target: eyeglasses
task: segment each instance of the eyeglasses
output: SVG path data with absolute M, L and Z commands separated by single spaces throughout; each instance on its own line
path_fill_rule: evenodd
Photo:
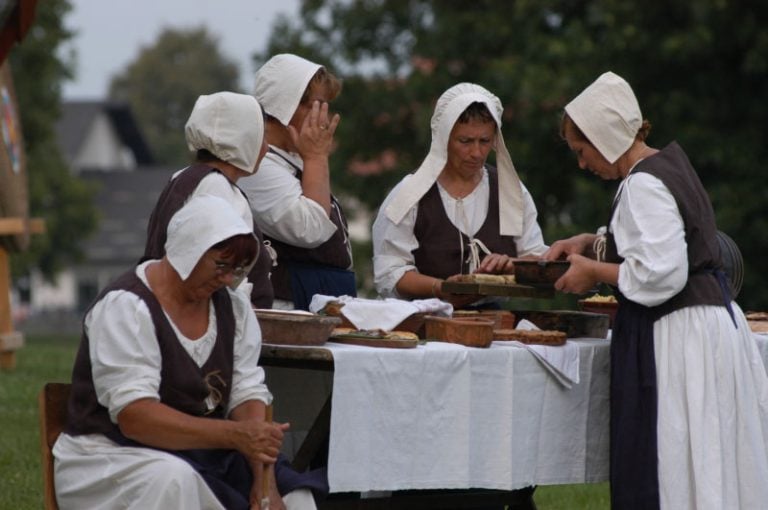
M 220 261 L 214 261 L 216 274 L 219 276 L 223 276 L 228 274 L 232 274 L 235 279 L 239 279 L 243 277 L 246 273 L 248 268 L 243 266 L 233 266 L 232 264 Z

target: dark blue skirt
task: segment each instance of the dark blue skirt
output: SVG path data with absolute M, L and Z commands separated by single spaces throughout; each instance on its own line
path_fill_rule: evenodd
M 611 506 L 613 510 L 654 510 L 660 508 L 659 497 L 657 442 L 657 390 L 653 328 L 654 314 L 652 308 L 637 304 L 619 295 L 619 305 L 611 340 L 610 425 L 610 470 Z
M 327 266 L 298 263 L 288 261 L 287 266 L 290 276 L 291 292 L 295 309 L 308 310 L 312 297 L 316 294 L 335 296 L 349 295 L 356 298 L 356 286 L 355 273 L 348 270 Z

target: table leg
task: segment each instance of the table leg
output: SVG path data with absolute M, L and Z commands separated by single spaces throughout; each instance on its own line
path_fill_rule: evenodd
M 327 448 L 330 432 L 331 402 L 331 395 L 329 395 L 320 411 L 314 421 L 304 441 L 301 445 L 292 462 L 292 467 L 301 473 L 311 466 L 314 460 L 326 450 L 325 455 L 327 458 Z

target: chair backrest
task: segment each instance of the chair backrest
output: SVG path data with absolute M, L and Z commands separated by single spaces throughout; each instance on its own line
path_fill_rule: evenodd
M 67 413 L 67 404 L 71 388 L 71 384 L 63 383 L 46 383 L 39 395 L 38 400 L 40 424 L 41 452 L 41 463 L 44 487 L 44 509 L 49 510 L 58 510 L 55 494 L 53 471 L 53 461 L 52 448 L 65 425 Z

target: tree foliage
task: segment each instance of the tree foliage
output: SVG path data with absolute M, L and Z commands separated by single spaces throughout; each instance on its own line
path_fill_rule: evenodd
M 238 65 L 220 53 L 217 39 L 201 27 L 193 29 L 166 29 L 161 32 L 153 45 L 143 48 L 135 60 L 111 81 L 109 95 L 111 99 L 126 101 L 131 107 L 156 160 L 160 163 L 178 165 L 189 161 L 189 154 L 184 138 L 184 126 L 198 96 L 226 90 L 236 91 L 239 75 Z
M 21 43 L 11 50 L 10 59 L 26 151 L 30 216 L 45 219 L 46 234 L 32 236 L 30 249 L 18 257 L 14 257 L 12 269 L 15 276 L 27 273 L 31 267 L 38 267 L 46 277 L 52 278 L 64 265 L 84 259 L 79 241 L 95 230 L 97 220 L 96 212 L 92 204 L 93 190 L 71 174 L 59 150 L 54 129 L 60 113 L 61 85 L 63 81 L 72 77 L 72 60 L 56 58 L 57 49 L 74 35 L 64 27 L 62 21 L 71 7 L 68 0 L 48 0 L 38 3 L 34 23 Z
M 768 5 L 731 0 L 670 1 L 639 4 L 628 0 L 477 0 L 472 2 L 412 0 L 303 0 L 297 20 L 282 19 L 274 26 L 267 53 L 254 55 L 257 64 L 278 52 L 294 52 L 323 63 L 344 78 L 344 90 L 334 106 L 341 114 L 337 151 L 332 160 L 334 188 L 355 196 L 374 210 L 394 183 L 417 167 L 430 146 L 429 122 L 435 100 L 448 87 L 464 80 L 481 84 L 499 96 L 505 107 L 503 132 L 518 171 L 535 198 L 547 242 L 581 231 L 591 231 L 606 222 L 616 182 L 602 182 L 576 169 L 575 161 L 557 135 L 563 106 L 601 73 L 612 69 L 632 83 L 645 117 L 655 126 L 648 143 L 659 148 L 676 139 L 690 156 L 712 198 L 720 228 L 730 234 L 740 246 L 745 259 L 746 281 L 739 300 L 745 308 L 765 309 L 768 303 L 762 259 L 768 248 L 768 187 L 760 163 L 766 159 L 768 147 L 763 141 L 768 115 Z

